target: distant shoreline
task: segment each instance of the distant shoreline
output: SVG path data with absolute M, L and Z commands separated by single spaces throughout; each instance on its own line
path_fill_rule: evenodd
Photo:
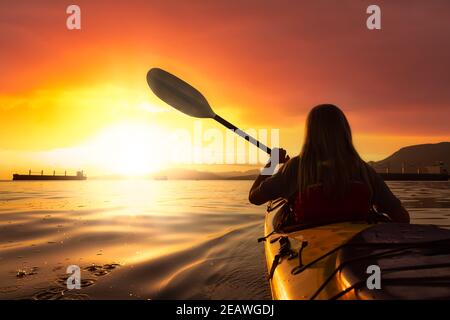
M 246 177 L 219 178 L 205 179 L 196 179 L 190 178 L 188 179 L 178 178 L 163 180 L 156 179 L 145 177 L 134 177 L 112 178 L 92 178 L 83 181 L 118 181 L 137 180 L 156 181 L 160 182 L 171 181 L 253 181 L 256 179 L 256 175 L 254 178 Z M 412 182 L 416 181 L 441 182 L 446 182 L 450 181 L 448 175 L 445 179 L 441 177 L 412 177 L 408 174 L 402 180 L 401 174 L 396 174 L 391 178 L 383 179 L 386 181 Z M 17 181 L 2 179 L 0 182 L 28 183 L 43 182 L 48 182 L 52 183 L 57 182 L 66 182 L 68 181 L 73 182 L 78 180 L 23 180 Z
M 409 180 L 433 181 L 433 174 L 437 180 L 446 180 L 441 177 L 450 171 L 450 142 L 439 142 L 441 143 L 415 145 L 404 147 L 400 149 L 385 159 L 378 161 L 372 161 L 366 162 L 370 165 L 388 181 L 411 181 Z M 251 167 L 251 170 L 241 171 L 204 171 L 185 168 L 169 168 L 157 172 L 146 174 L 140 177 L 128 177 L 118 174 L 91 176 L 87 180 L 116 180 L 145 179 L 162 181 L 167 180 L 187 181 L 206 180 L 231 181 L 242 180 L 255 180 L 261 170 L 257 167 Z M 0 181 L 11 181 L 6 179 L 0 179 Z

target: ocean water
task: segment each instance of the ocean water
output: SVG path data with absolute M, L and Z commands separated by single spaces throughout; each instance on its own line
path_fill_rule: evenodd
M 266 299 L 270 298 L 263 247 L 256 239 L 263 235 L 264 207 L 251 206 L 246 198 L 252 181 L 177 181 L 121 180 L 109 181 L 89 181 L 0 182 L 0 299 Z M 413 223 L 433 224 L 450 228 L 450 182 L 391 182 L 390 187 L 411 213 Z M 80 266 L 82 290 L 67 290 L 65 283 L 67 266 Z

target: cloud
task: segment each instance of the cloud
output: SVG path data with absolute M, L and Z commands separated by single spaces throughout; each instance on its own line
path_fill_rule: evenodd
M 443 120 L 450 117 L 450 41 L 450 4 L 447 0 L 425 1 L 377 1 L 382 11 L 382 31 L 368 31 L 365 25 L 366 9 L 370 1 L 224 1 L 114 1 L 77 1 L 82 10 L 82 30 L 76 34 L 65 29 L 65 8 L 63 3 L 5 0 L 0 5 L 1 25 L 0 42 L 7 44 L 0 53 L 0 60 L 7 61 L 0 82 L 0 92 L 5 94 L 26 92 L 40 86 L 96 85 L 110 82 L 132 87 L 143 82 L 139 89 L 146 90 L 143 76 L 149 67 L 157 65 L 167 68 L 194 83 L 220 112 L 222 106 L 240 108 L 239 115 L 249 125 L 293 126 L 302 121 L 311 107 L 317 103 L 330 102 L 340 105 L 354 120 L 355 127 L 366 132 L 400 134 L 449 134 L 448 124 Z

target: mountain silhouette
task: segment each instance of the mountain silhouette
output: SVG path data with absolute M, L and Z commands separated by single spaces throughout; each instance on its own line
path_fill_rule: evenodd
M 430 166 L 436 165 L 441 162 L 443 163 L 443 167 L 449 171 L 450 159 L 450 142 L 440 142 L 442 143 L 430 144 L 423 144 L 408 146 L 402 148 L 383 160 L 369 163 L 374 167 L 379 170 L 385 169 L 389 167 L 390 172 L 401 172 L 403 166 L 409 171 Z

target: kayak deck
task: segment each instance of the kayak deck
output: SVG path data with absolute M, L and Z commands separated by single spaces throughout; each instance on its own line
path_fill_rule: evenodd
M 274 234 L 268 237 L 265 243 L 266 260 L 268 270 L 270 270 L 276 254 L 278 253 L 280 247 L 278 242 L 271 243 L 271 241 L 281 236 L 288 236 L 293 251 L 298 252 L 302 244 L 302 240 L 309 242 L 302 252 L 302 261 L 304 265 L 309 263 L 346 242 L 357 233 L 371 226 L 366 223 L 337 223 L 299 231 L 286 234 Z M 273 299 L 279 300 L 305 300 L 311 297 L 334 269 L 336 265 L 337 254 L 335 253 L 304 270 L 301 274 L 294 275 L 290 272 L 299 265 L 299 261 L 298 257 L 291 260 L 285 258 L 278 264 L 270 281 L 271 290 Z M 318 295 L 317 299 L 326 299 L 331 293 L 341 290 L 334 281 L 323 291 Z M 266 215 L 265 234 L 270 234 L 273 230 L 273 219 L 277 213 L 273 212 Z
M 280 243 L 276 240 L 281 236 L 288 237 L 293 252 L 299 252 L 303 241 L 309 242 L 303 249 L 301 254 L 303 266 L 310 263 L 337 248 L 339 249 L 296 274 L 291 273 L 299 264 L 299 257 L 289 259 L 284 256 L 276 267 L 270 282 L 271 291 L 273 299 L 289 300 L 324 299 L 336 298 L 345 299 L 450 299 L 450 230 L 444 229 L 429 225 L 418 225 L 387 223 L 372 225 L 365 222 L 347 222 L 321 226 L 288 233 L 275 233 L 266 238 L 265 247 L 267 269 L 271 270 L 274 260 L 280 249 Z M 366 281 L 370 275 L 366 272 L 369 265 L 377 265 L 381 268 L 382 290 L 367 290 Z M 273 230 L 273 222 L 276 212 L 266 213 L 265 234 L 270 234 Z M 361 286 L 352 289 L 357 283 Z

